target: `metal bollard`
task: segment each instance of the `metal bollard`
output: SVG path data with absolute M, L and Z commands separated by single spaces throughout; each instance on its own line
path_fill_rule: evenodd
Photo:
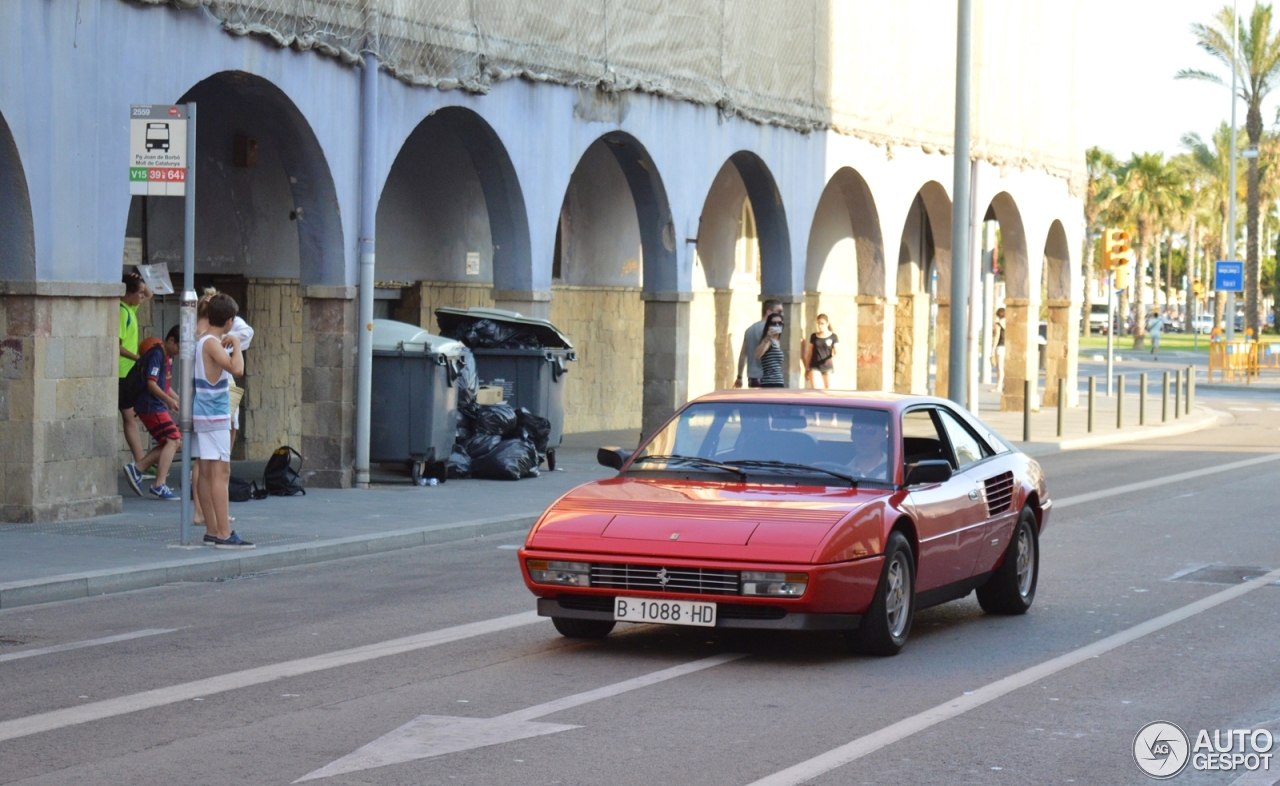
M 1064 434 L 1064 421 L 1066 402 L 1066 379 L 1059 377 L 1058 382 L 1057 415 L 1057 435 L 1060 439 Z
M 1024 383 L 1023 429 L 1023 442 L 1030 442 L 1031 438 L 1031 407 L 1032 381 L 1028 378 Z
M 1146 425 L 1147 396 L 1148 376 L 1146 372 L 1139 374 L 1139 425 Z
M 1170 383 L 1170 377 L 1169 372 L 1164 371 L 1162 381 L 1162 409 L 1161 422 L 1167 422 L 1168 418 Z
M 1174 395 L 1175 399 L 1174 408 L 1175 419 L 1180 418 L 1182 381 L 1182 369 L 1175 370 L 1175 388 Z
M 1195 371 L 1193 366 L 1188 366 L 1187 371 L 1187 386 L 1184 409 L 1186 414 L 1190 414 L 1193 404 L 1195 380 Z
M 1116 422 L 1116 428 L 1119 429 L 1123 428 L 1124 396 L 1125 390 L 1125 379 L 1123 374 L 1116 375 L 1117 397 Z
M 1097 389 L 1096 377 L 1090 376 L 1088 380 L 1087 422 L 1087 432 L 1092 433 L 1094 429 L 1095 411 L 1095 401 Z

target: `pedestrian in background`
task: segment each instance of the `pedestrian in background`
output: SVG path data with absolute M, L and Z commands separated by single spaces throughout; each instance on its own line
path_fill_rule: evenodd
M 229 332 L 238 307 L 230 296 L 220 293 L 207 300 L 205 312 L 209 330 L 199 338 L 195 354 L 194 392 L 192 418 L 199 468 L 197 491 L 205 518 L 207 532 L 205 542 L 222 549 L 247 549 L 255 547 L 231 529 L 228 513 L 228 490 L 230 474 L 230 442 L 231 414 L 229 389 L 234 376 L 243 374 L 243 360 L 238 339 Z
M 171 417 L 178 412 L 179 400 L 172 392 L 172 358 L 179 354 L 180 326 L 173 326 L 162 343 L 152 337 L 143 342 L 140 363 L 145 379 L 145 389 L 135 402 L 134 411 L 157 444 L 142 460 L 125 465 L 126 478 L 135 493 L 142 497 L 141 484 L 144 471 L 154 465 L 156 469 L 156 476 L 149 492 L 154 499 L 177 502 L 181 497 L 167 486 L 168 473 L 175 455 L 181 448 L 181 433 Z
M 1151 341 L 1151 352 L 1154 359 L 1158 361 L 1159 346 L 1163 331 L 1165 327 L 1165 318 L 1157 311 L 1153 309 L 1146 324 L 1146 329 Z
M 764 335 L 752 354 L 759 362 L 762 369 L 758 387 L 765 388 L 777 388 L 786 387 L 783 373 L 785 357 L 781 347 L 781 336 L 784 324 L 781 313 L 773 313 L 766 318 Z
M 1002 306 L 996 312 L 996 317 L 993 322 L 992 335 L 992 340 L 994 348 L 993 357 L 997 378 L 993 392 L 1002 392 L 1005 376 L 1006 342 L 1005 343 L 1006 333 L 1005 310 Z
M 773 314 L 782 315 L 782 303 L 775 299 L 768 299 L 762 303 L 762 319 L 748 327 L 744 332 L 733 388 L 743 388 L 743 374 L 745 369 L 747 386 L 753 388 L 761 386 L 762 371 L 759 360 L 753 352 L 760 344 L 765 332 L 765 320 Z
M 804 365 L 810 388 L 830 389 L 830 377 L 833 372 L 833 359 L 837 353 L 838 335 L 833 332 L 827 314 L 819 314 L 816 320 L 817 331 L 810 336 L 802 351 Z M 822 385 L 818 384 L 820 378 Z
M 118 408 L 122 417 L 125 438 L 135 465 L 144 457 L 141 438 L 138 432 L 138 423 L 133 404 L 142 390 L 140 375 L 130 374 L 138 360 L 139 331 L 137 313 L 139 306 L 151 296 L 141 275 L 136 272 L 130 272 L 123 275 L 122 282 L 125 286 L 126 291 L 119 304 Z

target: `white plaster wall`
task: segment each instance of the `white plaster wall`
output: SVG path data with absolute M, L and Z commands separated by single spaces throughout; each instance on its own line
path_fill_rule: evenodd
M 604 142 L 597 142 L 589 147 L 578 164 L 566 191 L 560 218 L 562 233 L 562 280 L 564 284 L 639 287 L 642 283 L 643 255 L 634 199 L 622 170 Z

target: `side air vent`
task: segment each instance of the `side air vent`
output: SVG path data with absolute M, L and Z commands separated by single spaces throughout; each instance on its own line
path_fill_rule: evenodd
M 993 517 L 1008 511 L 1012 505 L 1013 491 L 1013 472 L 1006 472 L 985 481 L 985 495 L 989 516 Z

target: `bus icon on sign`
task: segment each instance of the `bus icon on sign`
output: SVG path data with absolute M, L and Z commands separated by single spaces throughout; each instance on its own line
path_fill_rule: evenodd
M 145 137 L 145 148 L 147 151 L 160 150 L 168 153 L 170 147 L 170 128 L 168 123 L 161 122 L 159 123 L 148 123 L 146 128 Z

